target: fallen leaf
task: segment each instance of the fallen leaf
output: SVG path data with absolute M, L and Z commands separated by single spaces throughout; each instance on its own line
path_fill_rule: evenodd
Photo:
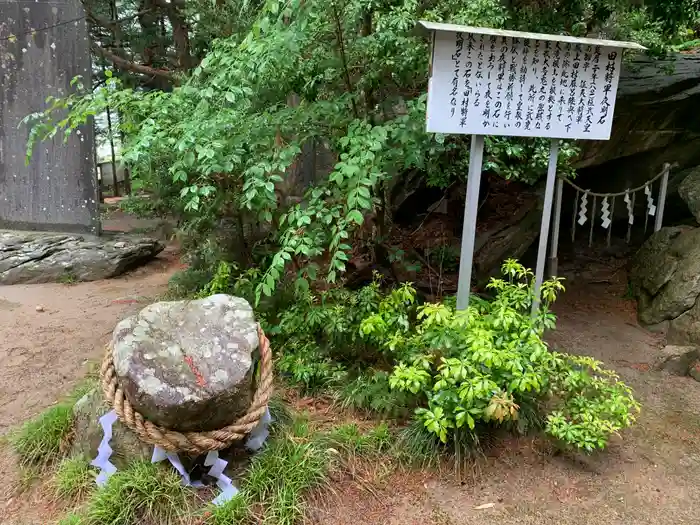
M 475 507 L 474 509 L 477 510 L 482 510 L 492 508 L 495 506 L 495 503 L 487 503 Z

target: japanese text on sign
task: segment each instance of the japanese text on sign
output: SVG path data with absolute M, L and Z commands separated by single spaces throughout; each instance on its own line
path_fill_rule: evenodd
M 621 63 L 622 49 L 585 43 L 573 43 L 468 33 L 439 32 L 435 35 L 431 76 L 428 95 L 427 130 L 431 132 L 601 140 L 609 140 Z

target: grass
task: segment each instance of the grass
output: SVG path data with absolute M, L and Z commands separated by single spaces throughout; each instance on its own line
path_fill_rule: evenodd
M 93 386 L 89 380 L 77 387 L 70 396 L 45 411 L 23 425 L 16 431 L 10 435 L 9 440 L 20 461 L 20 465 L 26 466 L 52 463 L 60 458 L 68 443 L 73 422 L 73 408 L 76 402 Z
M 215 525 L 228 525 L 244 517 L 252 522 L 279 525 L 292 525 L 303 517 L 306 509 L 304 501 L 305 493 L 326 483 L 331 458 L 328 452 L 313 442 L 302 442 L 289 435 L 283 435 L 272 441 L 261 453 L 254 457 L 241 485 L 241 493 L 227 504 L 214 510 L 211 523 Z
M 83 456 L 75 456 L 63 460 L 59 464 L 52 480 L 53 489 L 57 498 L 75 502 L 81 500 L 91 492 L 95 486 L 95 473 L 89 464 L 89 460 Z
M 69 434 L 72 427 L 73 417 L 73 405 L 69 403 L 60 403 L 45 411 L 36 418 L 27 422 L 14 434 L 9 438 L 12 446 L 19 458 L 22 465 L 33 465 L 52 462 L 59 458 L 64 446 L 65 440 Z
M 146 523 L 161 525 L 172 525 L 182 523 L 184 517 L 190 513 L 192 491 L 183 486 L 179 474 L 172 469 L 145 461 L 136 461 L 127 469 L 119 471 L 112 475 L 104 487 L 94 492 L 88 501 L 80 525 L 130 525 Z

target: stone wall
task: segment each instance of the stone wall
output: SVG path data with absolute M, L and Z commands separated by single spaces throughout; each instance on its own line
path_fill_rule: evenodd
M 29 167 L 25 165 L 28 128 L 20 123 L 25 116 L 45 109 L 45 100 L 49 95 L 60 96 L 69 93 L 71 79 L 80 74 L 89 86 L 91 66 L 87 28 L 80 0 L 0 0 L 0 228 L 99 233 L 99 211 L 94 163 L 94 141 L 92 125 L 78 131 L 64 144 L 62 135 L 37 145 Z

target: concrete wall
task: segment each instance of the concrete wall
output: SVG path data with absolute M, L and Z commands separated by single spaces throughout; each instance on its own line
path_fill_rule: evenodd
M 80 0 L 0 0 L 0 228 L 99 233 L 99 207 L 94 162 L 94 139 L 92 125 L 78 131 L 64 144 L 62 134 L 51 141 L 36 144 L 30 166 L 24 166 L 28 129 L 19 122 L 28 114 L 44 110 L 47 95 L 60 96 L 69 94 L 71 78 L 81 74 L 88 86 L 91 66 L 87 28 Z

